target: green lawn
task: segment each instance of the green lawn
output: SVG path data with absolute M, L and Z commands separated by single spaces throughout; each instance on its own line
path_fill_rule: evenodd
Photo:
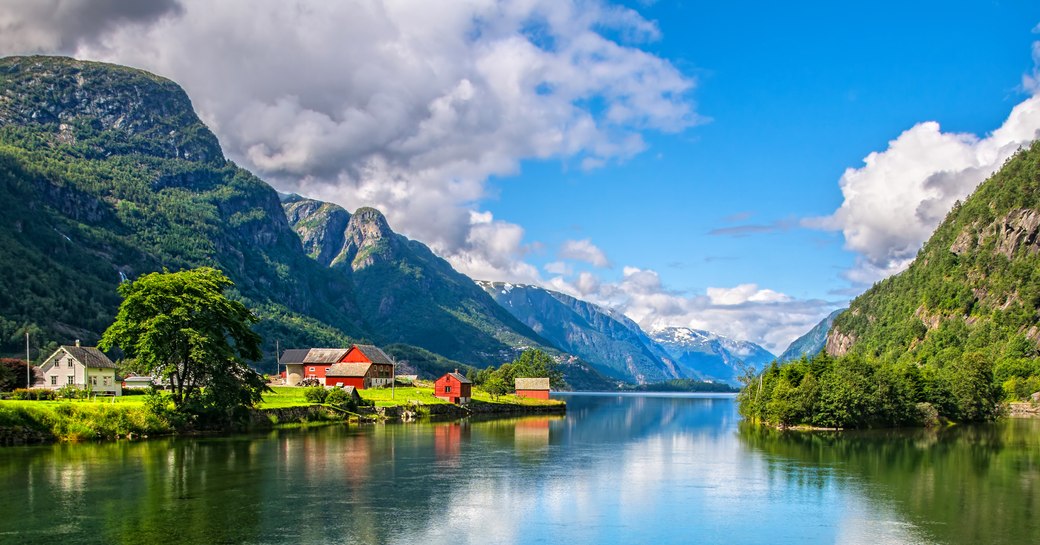
M 363 400 L 374 402 L 377 407 L 396 406 L 405 406 L 410 404 L 414 401 L 426 405 L 447 404 L 447 401 L 434 397 L 432 387 L 424 386 L 399 386 L 393 389 L 387 388 L 377 388 L 358 390 Z M 304 397 L 305 388 L 292 386 L 272 386 L 273 392 L 264 394 L 264 398 L 259 408 L 275 408 L 311 405 Z M 473 388 L 473 402 L 508 404 L 531 406 L 560 405 L 565 403 L 559 400 L 551 399 L 547 401 L 527 398 L 518 398 L 514 395 L 505 395 L 493 400 L 489 394 L 477 388 Z

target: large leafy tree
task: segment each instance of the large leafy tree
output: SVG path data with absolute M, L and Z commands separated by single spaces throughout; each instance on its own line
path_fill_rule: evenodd
M 114 322 L 104 333 L 99 346 L 105 350 L 118 346 L 147 371 L 170 381 L 174 405 L 179 411 L 192 407 L 202 410 L 228 410 L 257 403 L 265 387 L 261 377 L 244 362 L 260 358 L 260 338 L 250 327 L 259 320 L 242 303 L 229 299 L 223 292 L 234 284 L 219 270 L 203 267 L 198 269 L 148 274 L 119 286 L 118 292 L 124 298 Z

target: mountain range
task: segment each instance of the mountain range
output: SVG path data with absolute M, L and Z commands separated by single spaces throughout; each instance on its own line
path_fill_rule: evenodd
M 622 314 L 541 288 L 475 283 L 421 243 L 395 233 L 379 210 L 363 207 L 352 213 L 334 204 L 276 192 L 271 186 L 225 158 L 214 134 L 199 120 L 185 91 L 169 80 L 132 68 L 65 58 L 36 56 L 0 58 L 0 198 L 11 205 L 0 219 L 0 252 L 7 270 L 0 278 L 0 347 L 9 354 L 19 351 L 20 332 L 29 327 L 38 354 L 77 339 L 91 345 L 110 323 L 119 303 L 116 285 L 145 273 L 207 265 L 222 269 L 235 283 L 234 294 L 261 317 L 256 329 L 264 339 L 262 369 L 274 370 L 275 347 L 338 346 L 360 341 L 381 344 L 411 370 L 428 376 L 453 367 L 499 365 L 529 347 L 543 348 L 561 360 L 567 381 L 577 388 L 606 388 L 618 382 L 645 383 L 685 377 L 731 381 L 736 360 L 759 364 L 763 352 L 701 332 L 706 349 L 654 340 Z
M 605 376 L 639 384 L 682 378 L 717 381 L 735 384 L 743 366 L 749 365 L 757 369 L 776 358 L 765 349 L 751 342 L 733 340 L 705 331 L 676 327 L 659 329 L 647 334 L 634 322 L 619 312 L 586 302 L 562 293 L 532 285 L 479 281 L 479 285 L 513 315 L 555 345 L 588 361 Z

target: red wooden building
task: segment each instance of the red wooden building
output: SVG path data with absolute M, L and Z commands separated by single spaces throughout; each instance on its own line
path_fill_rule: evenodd
M 468 403 L 471 397 L 472 382 L 456 370 L 454 372 L 448 373 L 436 380 L 435 385 L 435 397 L 441 398 L 453 403 Z
M 325 384 L 329 386 L 352 386 L 357 389 L 363 389 L 390 385 L 394 378 L 393 361 L 380 349 L 372 345 L 354 345 L 340 360 L 340 362 L 331 366 L 326 375 Z
M 549 400 L 550 386 L 549 378 L 515 378 L 515 389 L 517 397 L 523 397 Z
M 333 348 L 290 349 L 284 352 L 279 362 L 286 366 L 286 385 L 295 385 L 306 379 L 317 379 L 320 384 L 328 386 L 339 385 L 352 385 L 359 389 L 376 386 L 389 385 L 393 379 L 393 361 L 380 349 L 372 345 L 355 345 L 348 349 Z M 368 364 L 362 371 L 359 367 L 336 367 L 340 364 Z M 336 381 L 329 380 L 330 374 L 335 377 Z M 349 382 L 341 379 L 354 379 Z

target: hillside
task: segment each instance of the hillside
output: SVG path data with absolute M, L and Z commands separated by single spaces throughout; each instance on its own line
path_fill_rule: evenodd
M 778 360 L 782 362 L 797 359 L 803 356 L 812 356 L 824 349 L 827 339 L 827 335 L 836 317 L 846 309 L 839 309 L 830 314 L 822 320 L 809 331 L 792 342 L 779 357 Z
M 959 421 L 989 420 L 998 414 L 997 401 L 1020 399 L 1040 389 L 1040 226 L 1040 142 L 1012 157 L 962 204 L 954 206 L 906 271 L 879 282 L 851 302 L 849 309 L 836 317 L 826 340 L 826 354 L 766 370 L 760 381 L 742 392 L 742 413 L 772 422 L 861 427 L 935 423 L 936 417 Z
M 400 345 L 402 353 L 419 354 L 416 361 L 449 365 L 438 356 L 477 366 L 507 362 L 521 347 L 545 345 L 545 341 L 498 306 L 488 295 L 421 244 L 393 233 L 378 210 L 362 209 L 353 215 L 326 203 L 283 203 L 272 187 L 223 157 L 218 141 L 196 115 L 185 92 L 173 82 L 142 71 L 119 66 L 54 57 L 12 57 L 0 59 L 0 196 L 10 209 L 0 218 L 0 257 L 7 271 L 0 279 L 0 345 L 7 354 L 24 350 L 16 333 L 28 323 L 33 331 L 34 353 L 77 339 L 92 345 L 111 321 L 119 302 L 115 289 L 119 282 L 152 271 L 209 265 L 222 269 L 236 284 L 235 295 L 261 316 L 258 332 L 265 338 L 263 369 L 273 370 L 275 340 L 283 347 L 334 346 L 363 341 Z M 576 377 L 590 372 L 577 364 L 569 370 Z M 322 226 L 317 230 L 307 229 L 308 221 Z

